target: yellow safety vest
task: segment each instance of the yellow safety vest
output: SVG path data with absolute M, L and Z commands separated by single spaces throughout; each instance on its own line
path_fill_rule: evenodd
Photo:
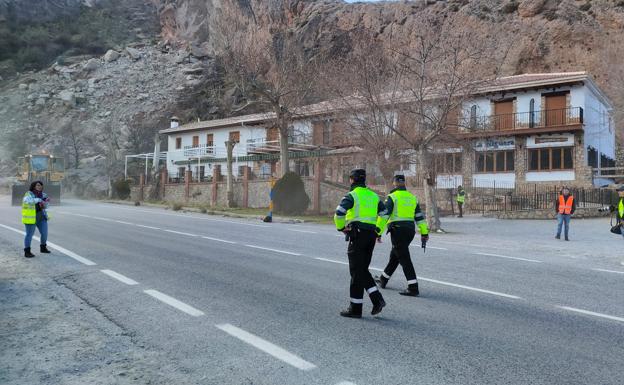
M 377 194 L 371 190 L 365 187 L 357 187 L 349 193 L 352 197 L 354 201 L 354 206 L 346 212 L 346 220 L 347 224 L 358 222 L 375 225 L 377 220 L 379 198 Z
M 388 195 L 393 202 L 393 210 L 389 218 L 388 223 L 391 223 L 401 221 L 414 221 L 414 215 L 416 207 L 418 203 L 417 199 L 414 195 L 409 192 L 405 190 L 398 190 Z
M 618 213 L 619 211 L 619 216 L 620 218 L 624 219 L 624 198 L 621 198 L 619 202 Z
M 464 203 L 465 201 L 465 192 L 464 190 L 460 190 L 462 191 L 458 192 L 457 198 L 457 202 L 460 203 Z
M 23 199 L 22 204 L 22 224 L 36 224 L 36 203 L 26 203 Z M 24 196 L 25 199 L 28 196 L 35 196 L 29 190 Z

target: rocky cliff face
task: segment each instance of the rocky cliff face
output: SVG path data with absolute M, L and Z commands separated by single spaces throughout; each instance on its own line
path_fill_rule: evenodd
M 0 135 L 5 143 L 13 143 L 27 132 L 30 148 L 46 148 L 64 152 L 69 158 L 72 154 L 71 123 L 76 124 L 85 135 L 79 138 L 85 157 L 103 156 L 120 158 L 122 154 L 147 150 L 155 131 L 164 127 L 169 115 L 175 113 L 186 119 L 219 116 L 216 99 L 224 93 L 211 93 L 209 85 L 219 81 L 213 62 L 215 41 L 219 34 L 216 23 L 220 10 L 226 10 L 263 28 L 276 24 L 289 27 L 305 51 L 313 52 L 321 47 L 337 54 L 350 50 L 352 36 L 363 28 L 373 31 L 380 39 L 389 41 L 398 36 L 409 36 L 428 15 L 441 15 L 458 27 L 474 33 L 475 39 L 496 38 L 509 53 L 503 68 L 506 74 L 588 70 L 615 102 L 618 114 L 624 104 L 624 68 L 618 53 L 624 52 L 624 0 L 594 0 L 590 2 L 569 0 L 466 0 L 363 3 L 350 4 L 335 0 L 132 0 L 135 12 L 142 13 L 141 8 L 157 12 L 161 27 L 160 42 L 145 38 L 135 46 L 138 52 L 117 47 L 122 58 L 111 60 L 102 56 L 53 66 L 45 71 L 23 74 L 15 80 L 0 82 Z M 12 3 L 12 11 L 25 18 L 42 17 L 42 13 L 63 14 L 83 5 L 108 0 L 0 0 L 0 23 Z M 2 157 L 6 172 L 10 172 L 11 163 L 7 161 L 6 146 Z M 145 21 L 139 17 L 134 22 L 139 29 Z M 116 143 L 111 142 L 113 129 L 117 130 Z
M 98 4 L 102 0 L 0 0 L 0 17 L 12 17 L 19 21 L 49 21 L 64 16 L 75 16 L 79 11 L 81 6 L 91 7 Z

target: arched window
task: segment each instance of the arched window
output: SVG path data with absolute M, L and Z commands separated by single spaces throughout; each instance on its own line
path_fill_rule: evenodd
M 529 109 L 530 110 L 529 115 L 529 127 L 532 128 L 535 126 L 535 101 L 533 98 L 530 100 L 530 104 Z

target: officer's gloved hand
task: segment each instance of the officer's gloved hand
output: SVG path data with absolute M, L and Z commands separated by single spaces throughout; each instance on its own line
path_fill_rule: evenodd
M 615 211 L 616 207 L 614 205 L 610 205 L 609 208 L 609 210 L 611 213 Z
M 421 241 L 422 243 L 426 243 L 429 239 L 429 235 L 428 234 L 426 235 L 421 235 Z
M 339 232 L 344 232 L 345 231 L 345 227 L 341 228 L 336 230 Z

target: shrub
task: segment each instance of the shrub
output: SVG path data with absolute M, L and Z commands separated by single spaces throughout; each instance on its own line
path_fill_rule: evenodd
M 591 6 L 591 4 L 592 3 L 588 2 L 583 4 L 578 8 L 582 11 L 586 11 L 585 12 L 590 10 Z
M 208 211 L 206 206 L 203 205 L 199 207 L 200 214 L 201 213 L 206 214 L 207 212 Z
M 300 176 L 292 172 L 288 172 L 279 180 L 278 180 L 273 189 L 273 197 L 274 209 L 276 213 L 290 215 L 303 214 L 310 204 L 310 199 L 305 191 L 304 184 Z
M 171 205 L 171 209 L 174 211 L 180 211 L 182 208 L 182 204 L 180 203 L 174 203 Z
M 128 180 L 123 179 L 119 179 L 114 182 L 112 187 L 113 189 L 113 194 L 114 198 L 124 200 L 128 199 L 130 196 L 131 191 L 130 188 L 130 184 Z

